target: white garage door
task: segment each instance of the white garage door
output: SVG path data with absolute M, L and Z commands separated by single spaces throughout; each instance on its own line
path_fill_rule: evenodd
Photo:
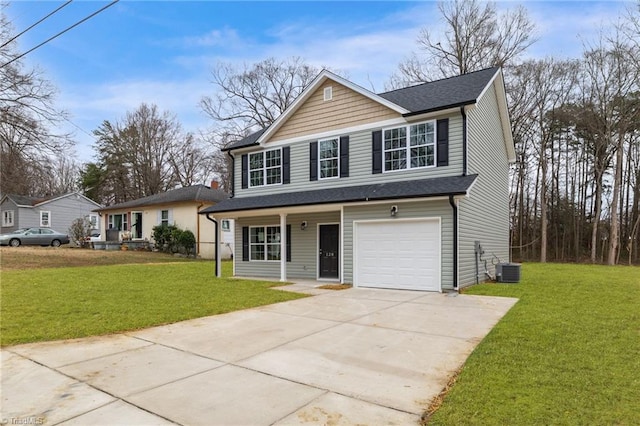
M 378 288 L 440 291 L 440 219 L 436 218 L 423 220 L 396 220 L 354 223 L 355 252 L 354 257 L 354 282 L 356 287 L 374 287 Z

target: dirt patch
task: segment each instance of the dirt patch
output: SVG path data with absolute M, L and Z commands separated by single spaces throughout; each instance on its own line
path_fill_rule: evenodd
M 3 271 L 39 268 L 71 267 L 125 264 L 154 263 L 161 263 L 187 261 L 195 261 L 175 257 L 168 254 L 153 252 L 127 251 L 114 251 L 98 250 L 63 247 L 56 248 L 50 247 L 22 247 L 0 247 L 0 267 Z
M 448 393 L 455 384 L 461 372 L 462 366 L 451 376 L 445 386 L 437 396 L 432 399 L 429 406 L 426 411 L 422 414 L 420 422 L 422 426 L 427 426 L 433 414 L 439 409 Z
M 352 288 L 352 285 L 348 284 L 326 284 L 328 285 L 323 285 L 318 287 L 319 289 L 336 290 L 343 290 L 347 289 Z

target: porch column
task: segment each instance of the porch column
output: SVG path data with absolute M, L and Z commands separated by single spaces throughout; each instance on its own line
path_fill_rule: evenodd
M 286 281 L 286 274 L 287 276 L 286 269 L 287 265 L 286 263 L 287 259 L 286 255 L 287 251 L 287 247 L 286 243 L 287 239 L 286 230 L 287 229 L 286 225 L 286 221 L 287 213 L 280 213 L 280 241 L 281 249 L 280 247 L 281 263 L 281 274 L 280 281 L 282 282 Z

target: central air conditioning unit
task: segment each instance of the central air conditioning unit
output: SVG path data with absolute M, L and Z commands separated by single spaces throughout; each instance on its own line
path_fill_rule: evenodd
M 496 279 L 498 282 L 509 283 L 518 283 L 520 280 L 520 271 L 521 265 L 514 263 L 497 263 L 495 272 L 496 274 Z

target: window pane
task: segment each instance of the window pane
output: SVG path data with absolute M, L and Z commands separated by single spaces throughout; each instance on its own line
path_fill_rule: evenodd
M 267 260 L 280 260 L 280 248 L 281 248 L 280 244 L 268 244 L 267 247 Z
M 332 139 L 330 140 L 320 141 L 319 155 L 320 159 L 334 158 L 338 157 L 338 139 Z
M 251 245 L 251 255 L 250 259 L 253 260 L 265 260 L 265 246 L 263 245 Z
M 250 239 L 251 243 L 264 243 L 265 239 L 264 238 L 265 236 L 263 227 L 257 227 L 255 228 L 250 228 Z
M 253 153 L 255 154 L 250 154 L 249 161 L 250 165 L 250 169 L 259 169 L 263 168 L 263 157 L 262 153 Z
M 266 167 L 273 167 L 280 166 L 281 160 L 281 151 L 279 150 L 275 150 L 271 151 L 268 151 L 265 153 L 266 157 Z
M 281 171 L 280 167 L 275 168 L 267 169 L 267 185 L 273 184 L 277 184 L 281 182 Z
M 267 243 L 281 242 L 280 241 L 280 227 L 267 227 Z
M 250 186 L 259 186 L 263 185 L 264 174 L 262 169 L 259 170 L 250 172 Z

